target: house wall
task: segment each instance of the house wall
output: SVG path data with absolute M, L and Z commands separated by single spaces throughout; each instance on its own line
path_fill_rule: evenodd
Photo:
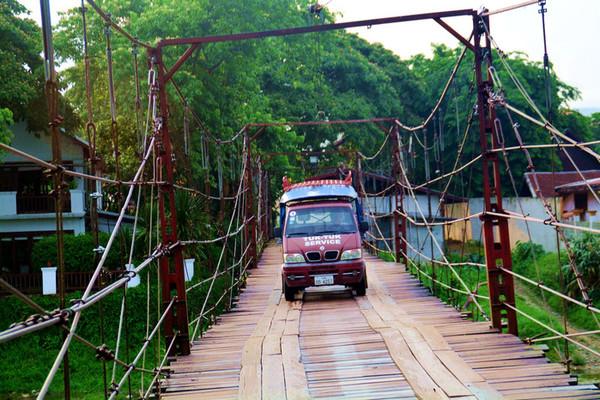
M 427 260 L 418 254 L 421 253 L 425 255 L 425 257 L 432 258 L 432 254 L 435 259 L 442 259 L 442 253 L 439 247 L 443 250 L 444 248 L 444 231 L 442 226 L 432 226 L 431 231 L 435 240 L 433 240 L 426 227 L 417 227 L 413 226 L 407 229 L 407 233 L 408 241 L 416 250 L 411 249 L 408 245 L 407 251 L 410 258 L 424 262 Z
M 408 245 L 408 256 L 416 260 L 419 259 L 418 252 L 424 253 L 426 257 L 440 259 L 442 254 L 435 244 L 436 240 L 439 247 L 444 248 L 444 230 L 442 225 L 432 225 L 431 230 L 435 239 L 433 242 L 433 254 L 431 249 L 432 239 L 426 227 L 416 226 L 409 223 L 407 227 L 407 241 L 418 251 L 410 249 Z M 421 220 L 421 211 L 426 218 L 430 218 L 428 210 L 428 195 L 415 195 L 416 201 L 411 197 L 404 197 L 404 211 L 417 221 Z M 395 196 L 369 197 L 363 207 L 366 212 L 370 212 L 378 214 L 387 214 L 394 210 L 396 201 Z M 376 219 L 384 237 L 393 237 L 393 216 Z M 435 217 L 439 201 L 439 196 L 431 195 L 431 214 Z M 371 231 L 375 236 L 379 236 L 379 232 L 373 227 L 373 221 L 371 218 L 370 223 L 372 227 Z M 383 241 L 378 241 L 378 247 L 387 251 L 387 247 Z M 391 249 L 394 249 L 394 243 L 392 239 L 387 243 Z M 440 210 L 437 214 L 438 217 L 442 215 Z
M 0 232 L 42 232 L 55 231 L 56 227 L 55 217 L 55 213 L 16 214 L 16 192 L 0 192 Z M 77 234 L 85 233 L 85 225 L 84 192 L 80 190 L 70 190 L 71 208 L 71 212 L 67 212 L 63 213 L 63 222 L 64 230 L 69 230 Z
M 371 212 L 379 214 L 386 214 L 395 209 L 396 200 L 395 196 L 383 196 L 379 197 L 368 197 L 366 200 L 367 205 L 364 206 L 365 212 L 367 212 L 369 207 Z M 415 195 L 416 201 L 410 196 L 405 196 L 404 200 L 403 200 L 405 212 L 409 214 L 415 214 L 417 218 L 421 218 L 421 215 L 418 210 L 417 205 L 425 216 L 429 218 L 428 207 L 428 199 L 427 195 Z M 432 215 L 435 216 L 439 202 L 439 196 L 431 194 L 431 203 Z M 443 215 L 440 210 L 437 214 L 438 217 Z
M 28 131 L 25 122 L 20 122 L 10 127 L 14 135 L 12 139 L 11 146 L 35 156 L 43 160 L 48 161 L 52 161 L 52 142 L 50 134 L 42 133 L 33 133 Z M 64 135 L 61 135 L 61 151 L 63 160 L 72 160 L 76 163 L 83 164 L 84 158 L 82 147 Z M 2 162 L 22 162 L 27 161 L 18 156 L 9 153 L 3 157 Z
M 553 227 L 536 222 L 529 222 L 513 219 L 509 219 L 509 233 L 511 250 L 520 242 L 528 242 L 530 233 L 533 242 L 541 245 L 545 251 L 556 252 L 556 240 L 555 231 Z M 482 224 L 480 218 L 473 218 L 468 221 L 455 223 L 442 228 L 438 226 L 431 227 L 441 247 L 444 243 L 444 238 L 457 241 L 470 240 L 482 241 Z M 503 205 L 505 209 L 520 213 L 522 207 L 525 214 L 532 217 L 545 220 L 548 216 L 540 199 L 528 197 L 513 198 L 503 198 Z M 478 213 L 483 211 L 483 198 L 471 198 L 467 203 L 445 204 L 445 216 L 452 218 L 459 218 Z M 418 248 L 423 247 L 423 241 L 425 240 L 424 253 L 430 255 L 430 239 L 426 239 L 428 235 L 425 227 L 415 227 L 408 223 L 409 231 L 407 235 L 411 244 Z M 381 214 L 389 213 L 394 207 L 395 197 L 388 197 L 369 198 L 368 202 L 374 212 Z M 586 222 L 570 221 L 579 224 L 592 224 L 596 227 L 600 222 L 600 205 L 592 194 L 588 193 L 588 210 L 596 211 L 595 215 L 586 214 Z M 419 221 L 420 215 L 412 198 L 405 198 L 405 208 L 410 215 Z M 424 215 L 428 217 L 427 195 L 417 195 L 417 201 Z M 568 210 L 573 208 L 573 194 L 564 198 L 562 208 Z M 435 215 L 439 197 L 432 195 L 432 214 Z M 440 257 L 439 251 L 434 247 L 434 257 Z M 549 198 L 550 205 L 554 205 L 554 198 Z M 384 220 L 379 218 L 378 222 Z M 568 234 L 577 234 L 572 232 Z
M 445 234 L 447 239 L 461 242 L 466 241 L 473 240 L 471 223 L 470 219 L 465 221 L 456 223 L 445 226 Z M 470 214 L 468 201 L 463 203 L 446 204 L 445 209 L 445 213 L 446 217 L 455 219 L 467 217 Z
M 529 222 L 513 219 L 509 219 L 509 233 L 511 250 L 517 245 L 517 242 L 529 242 L 528 227 L 533 242 L 541 245 L 547 251 L 556 251 L 556 240 L 555 231 L 553 227 L 536 222 Z M 503 206 L 505 210 L 510 210 L 521 214 L 521 205 L 523 209 L 523 213 L 531 217 L 542 219 L 549 218 L 540 199 L 528 197 L 523 197 L 519 198 L 503 198 Z M 470 220 L 471 228 L 471 238 L 475 240 L 481 240 L 482 224 L 480 218 L 473 218 Z M 483 198 L 473 198 L 469 200 L 469 211 L 471 215 L 483 211 Z M 553 205 L 553 199 L 548 199 L 548 201 Z
M 17 191 L 2 191 L 0 195 L 0 235 L 3 241 L 8 241 L 12 243 L 28 241 L 29 245 L 42 236 L 55 233 L 56 229 L 55 212 L 46 212 L 48 208 L 41 208 L 42 212 L 34 213 L 17 213 Z M 25 122 L 14 124 L 10 129 L 13 133 L 11 146 L 45 161 L 52 161 L 52 150 L 51 135 L 43 133 L 36 134 L 28 131 Z M 66 232 L 81 234 L 85 232 L 85 189 L 83 179 L 75 178 L 70 186 L 69 194 L 70 200 L 70 212 L 63 212 L 63 228 Z M 60 134 L 62 160 L 73 162 L 74 171 L 84 172 L 85 158 L 84 147 L 65 135 Z M 3 267 L 13 271 L 27 272 L 28 266 L 26 261 L 27 257 L 20 257 L 19 265 L 14 265 L 15 261 L 9 254 L 3 253 L 1 263 Z M 28 160 L 10 153 L 3 153 L 0 159 L 0 163 L 13 163 L 19 169 L 31 169 L 32 164 Z
M 579 223 L 588 222 L 590 225 L 595 224 L 600 222 L 600 204 L 592 193 L 588 191 L 587 196 L 587 209 L 584 215 L 580 216 L 572 216 L 564 220 L 573 223 Z M 562 211 L 564 212 L 573 211 L 575 208 L 575 193 L 570 193 L 562 197 L 561 201 Z M 597 193 L 597 196 L 600 197 L 600 193 Z
M 10 128 L 13 133 L 11 146 L 45 161 L 52 161 L 52 142 L 50 134 L 29 132 L 25 122 L 19 122 Z M 73 161 L 75 171 L 84 172 L 85 159 L 82 146 L 77 144 L 72 140 L 64 135 L 60 135 L 61 139 L 61 155 L 63 160 Z M 7 152 L 0 160 L 1 163 L 22 162 L 28 161 L 18 156 Z M 79 178 L 75 178 L 76 189 L 83 190 L 83 180 Z

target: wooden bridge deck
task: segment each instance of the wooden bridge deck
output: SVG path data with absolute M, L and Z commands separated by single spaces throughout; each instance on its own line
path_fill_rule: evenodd
M 564 373 L 562 365 L 549 363 L 542 351 L 522 343 L 518 338 L 491 330 L 487 323 L 467 321 L 457 311 L 434 297 L 398 265 L 368 258 L 369 290 L 364 298 L 354 298 L 345 291 L 313 290 L 305 294 L 302 300 L 290 303 L 282 299 L 279 270 L 281 261 L 280 246 L 270 246 L 265 250 L 258 267 L 252 273 L 235 309 L 221 318 L 192 349 L 192 354 L 172 362 L 170 377 L 163 383 L 164 397 L 171 399 L 308 399 L 312 398 L 397 399 L 592 399 L 600 399 L 600 390 L 592 385 L 576 385 L 576 379 Z

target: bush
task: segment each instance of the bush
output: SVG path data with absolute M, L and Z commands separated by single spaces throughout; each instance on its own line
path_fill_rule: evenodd
M 516 263 L 528 262 L 532 262 L 539 259 L 545 252 L 542 246 L 538 244 L 530 242 L 522 242 L 518 241 L 516 246 L 513 251 L 513 261 Z
M 589 291 L 590 296 L 595 299 L 600 298 L 600 236 L 589 233 L 584 233 L 576 236 L 571 242 L 571 245 L 574 255 L 578 271 L 582 274 L 582 278 Z M 579 293 L 576 280 L 568 264 L 565 268 L 569 283 L 569 289 L 572 295 Z
M 92 271 L 95 265 L 94 260 L 95 255 L 94 250 L 94 240 L 91 234 L 88 233 L 77 236 L 68 234 L 64 236 L 64 254 L 65 270 L 73 272 L 80 271 Z M 34 244 L 32 251 L 32 266 L 34 271 L 38 271 L 49 263 L 53 266 L 57 266 L 57 252 L 56 245 L 57 237 L 55 235 L 45 237 Z M 128 255 L 126 251 L 121 249 L 119 237 L 116 239 L 106 261 L 105 267 L 111 270 L 123 269 Z M 110 235 L 106 233 L 101 232 L 99 235 L 99 242 L 101 246 L 105 247 Z

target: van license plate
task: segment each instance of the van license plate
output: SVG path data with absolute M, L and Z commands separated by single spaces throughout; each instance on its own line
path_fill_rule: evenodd
M 333 285 L 334 281 L 333 275 L 316 275 L 315 277 L 314 275 L 315 284 L 316 286 L 323 285 Z

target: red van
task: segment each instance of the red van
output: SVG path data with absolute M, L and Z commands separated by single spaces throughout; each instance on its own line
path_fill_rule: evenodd
M 283 246 L 282 287 L 286 300 L 292 301 L 297 292 L 307 287 L 317 286 L 343 285 L 355 290 L 357 296 L 364 296 L 367 288 L 367 279 L 365 265 L 362 255 L 362 235 L 368 228 L 368 223 L 362 219 L 362 209 L 356 192 L 351 184 L 352 180 L 351 175 L 342 180 L 329 180 L 307 181 L 291 185 L 284 176 L 284 193 L 280 200 L 280 227 L 275 230 L 275 235 L 282 238 Z

